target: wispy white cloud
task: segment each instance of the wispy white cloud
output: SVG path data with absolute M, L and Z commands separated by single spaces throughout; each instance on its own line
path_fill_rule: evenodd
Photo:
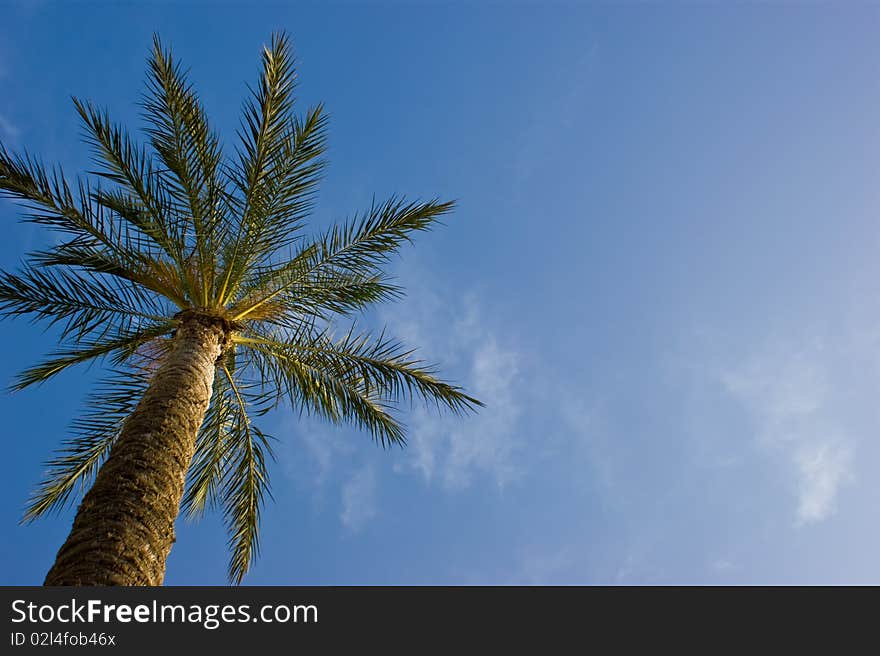
M 759 443 L 764 449 L 782 453 L 794 473 L 796 502 L 796 521 L 799 525 L 822 521 L 834 513 L 837 496 L 842 485 L 853 480 L 852 464 L 855 441 L 846 428 L 841 409 L 836 406 L 827 363 L 828 354 L 823 344 L 815 340 L 798 348 L 788 346 L 765 350 L 720 373 L 720 380 L 725 390 L 741 404 L 752 420 Z
M 404 302 L 386 312 L 384 317 L 393 333 L 403 336 L 408 342 L 421 346 L 426 358 L 433 358 L 437 353 L 444 376 L 450 370 L 457 370 L 456 382 L 487 405 L 483 410 L 460 419 L 417 406 L 409 418 L 407 455 L 397 470 L 409 468 L 420 472 L 427 482 L 438 481 L 447 489 L 467 488 L 476 474 L 488 474 L 502 488 L 516 478 L 521 471 L 516 456 L 523 444 L 519 429 L 523 403 L 520 370 L 522 356 L 514 346 L 504 340 L 486 318 L 479 298 L 472 294 L 456 302 L 442 301 L 437 295 L 417 290 Z
M 368 465 L 356 472 L 345 484 L 342 489 L 342 507 L 340 518 L 342 524 L 353 532 L 358 532 L 371 520 L 377 515 L 377 484 L 375 471 L 373 467 Z
M 796 451 L 795 458 L 800 480 L 799 500 L 797 514 L 800 523 L 808 523 L 822 520 L 834 511 L 835 498 L 841 484 L 852 480 L 852 447 L 845 443 L 815 443 L 805 445 Z
M 444 472 L 445 484 L 458 488 L 467 484 L 473 470 L 482 470 L 492 474 L 500 487 L 516 478 L 518 467 L 514 459 L 516 451 L 520 445 L 516 428 L 521 412 L 520 401 L 517 397 L 516 390 L 519 357 L 515 351 L 498 345 L 494 337 L 490 336 L 479 343 L 473 352 L 470 380 L 473 393 L 486 402 L 486 411 L 470 419 L 468 424 L 449 433 L 449 453 Z

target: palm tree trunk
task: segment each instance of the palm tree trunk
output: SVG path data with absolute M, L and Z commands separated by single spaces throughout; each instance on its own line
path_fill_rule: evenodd
M 72 529 L 43 585 L 161 585 L 164 579 L 166 560 L 175 539 L 174 526 L 184 488 L 185 476 L 194 453 L 196 438 L 209 404 L 216 362 L 222 350 L 226 331 L 225 322 L 187 313 L 182 318 L 169 354 L 157 370 L 150 385 L 137 407 L 124 424 L 120 436 L 78 509 Z

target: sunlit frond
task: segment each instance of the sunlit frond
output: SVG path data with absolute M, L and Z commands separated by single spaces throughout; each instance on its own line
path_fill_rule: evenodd
M 229 311 L 232 316 L 251 321 L 261 320 L 278 325 L 283 325 L 294 319 L 306 316 L 329 320 L 335 315 L 348 315 L 365 309 L 373 304 L 400 298 L 403 294 L 402 288 L 390 282 L 385 274 L 353 272 L 325 267 L 313 267 L 312 253 L 306 253 L 298 258 L 278 267 L 261 272 L 251 289 L 244 290 L 244 296 Z
M 350 270 L 370 271 L 386 263 L 391 255 L 402 245 L 411 241 L 414 232 L 430 230 L 437 223 L 440 217 L 452 211 L 455 202 L 441 202 L 434 200 L 425 203 L 409 202 L 402 198 L 394 197 L 381 204 L 372 206 L 369 211 L 351 221 L 333 227 L 320 239 L 321 250 L 317 265 L 323 267 L 334 267 Z
M 181 309 L 188 307 L 192 304 L 189 288 L 184 281 L 186 276 L 172 263 L 166 260 L 141 257 L 132 260 L 125 264 L 120 263 L 102 247 L 75 240 L 58 245 L 48 250 L 38 251 L 30 255 L 36 265 L 53 267 L 57 266 L 66 267 L 87 274 L 102 274 L 115 277 L 134 284 L 170 301 Z
M 238 218 L 235 224 L 235 234 L 224 250 L 221 276 L 217 298 L 222 305 L 231 297 L 249 266 L 289 241 L 303 212 L 308 209 L 312 190 L 323 165 L 318 158 L 324 149 L 324 120 L 319 106 L 302 124 L 292 116 L 294 98 L 295 74 L 289 39 L 284 34 L 274 35 L 270 45 L 264 49 L 260 79 L 250 98 L 244 102 L 238 157 L 226 171 L 238 194 L 230 199 Z
M 404 199 L 393 198 L 380 205 L 375 205 L 364 215 L 342 225 L 333 227 L 317 241 L 304 247 L 288 264 L 277 268 L 262 279 L 251 284 L 247 296 L 237 302 L 230 311 L 236 321 L 246 318 L 263 305 L 287 293 L 299 285 L 307 286 L 315 280 L 333 279 L 345 274 L 353 274 L 367 277 L 382 273 L 380 268 L 401 245 L 411 240 L 413 232 L 427 230 L 455 206 L 452 202 L 407 203 Z
M 482 405 L 480 401 L 465 394 L 462 389 L 437 379 L 434 368 L 412 357 L 412 351 L 383 335 L 357 334 L 352 331 L 342 339 L 333 340 L 324 332 L 314 332 L 284 341 L 263 332 L 253 337 L 243 336 L 237 340 L 254 354 L 262 377 L 278 380 L 279 389 L 287 392 L 295 406 L 304 406 L 333 421 L 349 420 L 368 430 L 383 444 L 404 442 L 403 431 L 389 411 L 402 399 L 416 396 L 457 413 L 469 412 Z
M 209 126 L 206 114 L 179 63 L 175 62 L 171 52 L 164 49 L 158 37 L 154 37 L 154 46 L 149 62 L 148 93 L 144 95 L 142 103 L 152 145 L 160 160 L 171 174 L 169 178 L 171 192 L 185 207 L 193 233 L 186 242 L 191 243 L 199 275 L 194 279 L 200 288 L 193 291 L 201 306 L 209 305 L 214 282 L 217 249 L 221 240 L 218 232 L 223 220 L 221 197 L 224 192 L 219 177 L 222 155 L 217 135 Z

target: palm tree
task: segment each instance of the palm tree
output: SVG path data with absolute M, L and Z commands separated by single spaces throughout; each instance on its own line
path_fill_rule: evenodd
M 221 507 L 229 533 L 229 579 L 239 583 L 257 554 L 260 510 L 268 494 L 267 461 L 272 457 L 271 440 L 252 420 L 283 403 L 334 422 L 352 422 L 383 446 L 404 444 L 404 429 L 393 412 L 401 401 L 415 397 L 460 414 L 482 404 L 436 376 L 435 371 L 386 334 L 346 329 L 337 337 L 332 329 L 374 304 L 402 294 L 383 269 L 390 255 L 453 208 L 452 202 L 409 202 L 396 196 L 315 237 L 301 234 L 324 166 L 327 117 L 321 104 L 298 116 L 293 112 L 294 71 L 288 38 L 280 33 L 263 50 L 260 80 L 244 105 L 236 156 L 227 159 L 185 72 L 156 37 L 148 63 L 147 92 L 141 101 L 150 148 L 137 145 L 125 130 L 89 102 L 73 100 L 98 163 L 97 180 L 68 182 L 60 168 L 48 168 L 27 154 L 13 155 L 0 143 L 0 193 L 27 206 L 26 219 L 61 234 L 53 246 L 29 254 L 18 272 L 0 272 L 0 316 L 28 316 L 59 328 L 61 345 L 44 361 L 18 375 L 15 391 L 40 383 L 77 364 L 102 359 L 110 369 L 89 400 L 88 411 L 72 423 L 73 434 L 49 463 L 47 473 L 29 501 L 24 520 L 31 520 L 70 501 L 93 481 L 77 510 L 71 531 L 45 580 L 46 585 L 161 585 L 179 512 L 196 517 L 207 508 Z

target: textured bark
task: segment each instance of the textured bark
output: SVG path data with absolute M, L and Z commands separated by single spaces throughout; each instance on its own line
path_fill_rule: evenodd
M 194 452 L 197 433 L 209 405 L 216 361 L 222 349 L 226 331 L 222 321 L 212 320 L 189 313 L 182 317 L 170 352 L 155 374 L 151 383 L 137 407 L 124 424 L 120 436 L 78 509 L 71 531 L 43 585 L 162 585 L 166 561 L 175 538 L 174 526 L 184 488 L 185 477 Z

